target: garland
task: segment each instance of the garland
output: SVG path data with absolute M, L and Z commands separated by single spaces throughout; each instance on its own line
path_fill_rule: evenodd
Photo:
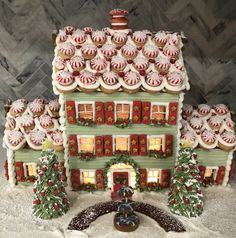
M 129 126 L 130 127 L 132 123 L 131 122 L 129 119 L 118 118 L 114 124 L 115 126 L 122 129 L 128 127 Z
M 126 177 L 124 176 L 116 176 L 115 178 L 115 182 L 116 184 L 125 185 L 125 184 L 127 181 Z
M 94 159 L 95 157 L 95 155 L 93 153 L 89 152 L 79 152 L 78 154 L 78 158 L 83 161 L 89 161 Z
M 160 120 L 154 119 L 152 119 L 150 125 L 153 126 L 159 127 L 160 126 L 169 126 L 168 122 L 164 119 Z
M 78 125 L 81 126 L 85 126 L 92 127 L 96 124 L 95 123 L 92 119 L 86 118 L 79 118 L 78 121 Z
M 108 183 L 108 179 L 107 174 L 110 167 L 115 164 L 122 163 L 130 165 L 134 168 L 136 175 L 136 189 L 139 190 L 140 188 L 139 182 L 140 178 L 140 170 L 139 172 L 140 167 L 137 162 L 136 162 L 132 159 L 121 154 L 120 156 L 117 156 L 106 163 L 104 170 L 104 188 L 107 188 Z
M 145 191 L 152 192 L 150 191 L 157 192 L 159 191 L 162 190 L 162 188 L 159 182 L 148 182 L 146 186 L 140 190 L 143 191 Z
M 153 157 L 157 159 L 160 159 L 167 158 L 167 154 L 161 150 L 149 150 L 148 153 L 149 157 Z
M 118 157 L 122 157 L 129 158 L 130 156 L 128 151 L 115 150 L 117 151 L 114 153 L 114 156 Z

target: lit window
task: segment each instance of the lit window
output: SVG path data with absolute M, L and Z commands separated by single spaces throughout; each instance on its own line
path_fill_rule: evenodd
M 80 118 L 89 119 L 93 119 L 93 104 L 78 104 L 78 117 Z
M 95 171 L 83 171 L 82 173 L 83 183 L 86 184 L 90 183 L 91 184 L 95 184 Z
M 159 174 L 158 170 L 150 170 L 148 173 L 147 183 L 148 182 L 158 182 L 159 176 L 158 178 Z
M 80 152 L 89 152 L 93 153 L 94 151 L 94 138 L 90 137 L 80 137 Z
M 207 168 L 205 172 L 205 173 L 204 177 L 207 178 L 213 177 L 213 169 Z
M 28 168 L 28 176 L 36 176 L 37 172 L 36 174 L 36 165 L 32 163 L 31 164 L 27 164 Z
M 117 104 L 116 105 L 116 118 L 119 119 L 123 119 L 125 120 L 130 118 L 130 104 L 123 104 L 119 103 Z
M 115 148 L 116 152 L 117 150 L 124 151 L 128 151 L 128 137 L 116 137 L 115 140 Z
M 162 150 L 162 138 L 160 137 L 150 137 L 149 140 L 149 148 L 147 149 L 152 150 L 158 150 L 156 151 Z
M 152 105 L 152 118 L 150 119 L 154 120 L 154 119 L 158 121 L 163 120 L 165 119 L 166 115 L 166 106 L 160 105 Z

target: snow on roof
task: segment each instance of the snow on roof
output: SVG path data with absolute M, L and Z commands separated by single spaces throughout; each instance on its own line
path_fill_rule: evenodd
M 226 151 L 231 151 L 235 149 L 236 139 L 234 129 L 235 124 L 232 120 L 229 108 L 223 104 L 219 104 L 211 106 L 204 104 L 200 104 L 195 109 L 192 105 L 184 104 L 183 109 L 182 116 L 183 118 L 181 122 L 182 123 L 181 136 L 181 143 L 190 142 L 192 143 L 194 148 L 198 146 L 206 149 L 210 149 L 219 148 Z
M 134 93 L 138 91 L 157 92 L 163 91 L 173 93 L 179 93 L 184 90 L 188 90 L 189 86 L 188 79 L 184 65 L 181 49 L 183 45 L 180 34 L 166 31 L 152 32 L 148 30 L 136 31 L 127 28 L 127 20 L 124 16 L 118 14 L 121 10 L 117 9 L 112 12 L 117 14 L 112 14 L 111 24 L 111 28 L 104 28 L 100 30 L 94 30 L 90 27 L 86 27 L 82 29 L 76 29 L 72 26 L 68 26 L 60 30 L 56 38 L 55 57 L 53 61 L 53 81 L 54 91 L 56 94 L 77 91 L 91 92 L 96 91 L 102 91 L 106 93 L 112 93 L 118 91 L 125 91 L 129 93 Z
M 4 135 L 4 143 L 7 148 L 15 151 L 23 148 L 27 145 L 32 149 L 37 150 L 41 150 L 43 141 L 48 138 L 53 141 L 53 143 L 59 147 L 63 145 L 62 131 L 59 130 L 59 114 L 60 106 L 57 100 L 54 100 L 47 102 L 41 99 L 35 99 L 34 101 L 30 102 L 24 99 L 20 99 L 15 101 L 11 104 L 9 112 L 7 113 L 6 120 Z

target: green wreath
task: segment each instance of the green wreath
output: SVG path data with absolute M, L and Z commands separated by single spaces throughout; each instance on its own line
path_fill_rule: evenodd
M 124 155 L 122 154 L 118 156 L 117 156 L 106 163 L 104 170 L 104 188 L 107 188 L 108 183 L 108 179 L 107 174 L 110 167 L 115 164 L 122 163 L 127 164 L 132 166 L 135 171 L 136 175 L 136 183 L 135 185 L 137 190 L 140 190 L 140 183 L 139 185 L 140 179 L 140 170 L 139 172 L 140 167 L 137 162 L 136 162 L 132 159 L 128 157 L 124 157 Z

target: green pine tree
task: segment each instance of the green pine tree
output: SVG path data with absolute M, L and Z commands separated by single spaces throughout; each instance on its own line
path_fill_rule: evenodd
M 59 168 L 58 158 L 53 149 L 48 148 L 44 151 L 42 151 L 37 170 L 36 180 L 34 185 L 34 189 L 33 214 L 37 217 L 44 219 L 49 219 L 56 218 L 66 213 L 69 209 L 69 201 L 65 189 L 62 179 L 61 172 Z
M 179 158 L 175 167 L 173 176 L 171 180 L 171 187 L 170 191 L 168 195 L 168 205 L 171 212 L 178 215 L 182 215 L 188 217 L 194 217 L 198 216 L 202 213 L 203 209 L 203 197 L 200 185 L 201 178 L 199 174 L 198 165 L 197 167 L 198 162 L 196 161 L 197 155 L 191 148 L 181 148 L 179 154 Z

